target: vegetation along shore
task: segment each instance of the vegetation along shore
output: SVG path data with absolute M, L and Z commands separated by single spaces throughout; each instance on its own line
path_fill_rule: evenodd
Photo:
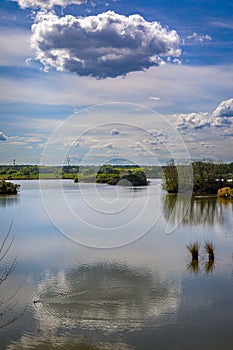
M 185 169 L 188 165 L 176 165 L 173 160 L 169 161 L 165 166 L 157 166 L 117 165 L 104 164 L 100 167 L 93 165 L 79 166 L 75 165 L 55 166 L 21 165 L 0 165 L 0 174 L 2 193 L 5 193 L 7 187 L 7 191 L 17 193 L 17 187 L 10 185 L 4 180 L 41 179 L 72 179 L 76 182 L 87 182 L 106 183 L 112 185 L 120 184 L 125 185 L 130 183 L 134 186 L 145 186 L 149 184 L 148 178 L 162 178 L 162 188 L 169 193 L 185 192 L 188 190 L 198 195 L 217 195 L 223 197 L 232 198 L 233 194 L 233 184 L 232 180 L 233 168 L 233 162 L 229 163 L 219 163 L 209 160 L 204 160 L 192 161 L 193 176 L 180 179 L 177 173 L 185 173 Z

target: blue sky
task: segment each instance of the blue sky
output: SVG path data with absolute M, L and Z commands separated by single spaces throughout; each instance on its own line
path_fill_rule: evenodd
M 232 162 L 233 117 L 233 1 L 205 0 L 130 1 L 120 0 L 99 1 L 71 0 L 0 0 L 0 43 L 1 47 L 0 62 L 0 164 L 12 164 L 14 158 L 18 164 L 48 162 L 55 164 L 65 162 L 68 155 L 74 164 L 87 161 L 97 163 L 122 157 L 138 163 L 162 163 L 171 158 L 211 158 Z

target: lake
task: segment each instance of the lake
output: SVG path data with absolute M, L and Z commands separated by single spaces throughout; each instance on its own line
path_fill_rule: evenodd
M 0 350 L 37 349 L 126 350 L 182 349 L 232 350 L 233 336 L 232 328 L 233 312 L 233 201 L 218 199 L 214 197 L 196 197 L 191 199 L 181 196 L 168 195 L 162 191 L 160 180 L 152 180 L 149 187 L 141 188 L 88 184 L 76 184 L 69 180 L 32 181 L 13 181 L 22 184 L 18 196 L 0 196 L 1 226 L 1 243 L 6 235 L 12 222 L 11 230 L 3 251 L 12 243 L 8 252 L 0 262 L 1 276 L 5 273 L 16 259 L 17 264 L 0 286 L 1 313 L 0 324 L 13 320 L 10 324 L 0 329 Z M 197 240 L 202 244 L 198 266 L 193 264 L 186 245 Z M 215 261 L 210 263 L 203 248 L 204 240 L 211 240 L 215 245 Z

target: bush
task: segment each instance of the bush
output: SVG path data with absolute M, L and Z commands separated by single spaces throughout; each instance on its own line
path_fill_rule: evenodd
M 1 180 L 0 183 L 0 194 L 17 194 L 18 190 L 20 186 L 20 185 L 9 182 L 4 181 L 6 180 Z
M 219 197 L 227 198 L 232 196 L 232 192 L 230 187 L 222 187 L 224 188 L 220 188 L 217 193 L 218 194 L 218 198 Z

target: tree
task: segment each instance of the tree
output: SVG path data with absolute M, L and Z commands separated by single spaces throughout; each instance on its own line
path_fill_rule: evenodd
M 224 166 L 227 164 L 221 164 L 215 163 L 212 159 L 192 161 L 193 177 L 189 170 L 190 165 L 179 165 L 175 166 L 174 160 L 169 161 L 167 165 L 163 169 L 164 177 L 163 188 L 170 193 L 174 193 L 190 191 L 193 187 L 193 194 L 217 194 L 218 188 L 230 186 L 232 185 L 227 180 L 229 173 L 225 172 L 231 168 Z
M 123 181 L 124 179 L 129 181 L 130 182 L 132 186 L 147 186 L 148 184 L 148 182 L 145 174 L 144 171 L 140 170 L 135 170 L 133 171 L 129 170 L 126 175 L 123 175 L 122 177 Z
M 169 193 L 178 193 L 179 184 L 178 181 L 178 174 L 177 169 L 175 165 L 174 159 L 171 159 L 163 169 L 164 177 L 165 182 L 163 184 L 163 188 Z

